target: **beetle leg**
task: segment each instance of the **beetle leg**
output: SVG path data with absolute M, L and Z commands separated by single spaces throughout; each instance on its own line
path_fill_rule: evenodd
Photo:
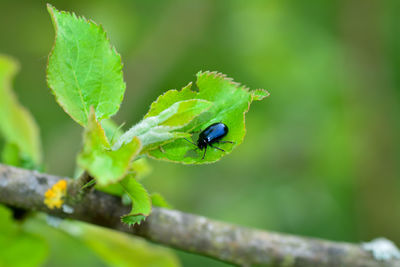
M 205 151 L 203 155 L 202 159 L 203 161 L 206 154 L 207 146 L 205 146 Z
M 210 144 L 210 146 L 221 151 L 226 152 L 226 151 L 218 147 L 216 147 Z

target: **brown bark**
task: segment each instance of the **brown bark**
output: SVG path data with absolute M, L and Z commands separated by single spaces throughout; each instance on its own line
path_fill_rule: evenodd
M 194 253 L 199 254 L 242 266 L 258 265 L 263 266 L 400 266 L 399 259 L 385 262 L 375 260 L 370 254 L 362 249 L 359 245 L 341 242 L 334 242 L 251 229 L 209 219 L 204 217 L 161 208 L 154 208 L 151 215 L 140 226 L 128 227 L 120 222 L 120 216 L 129 212 L 129 207 L 122 205 L 121 199 L 95 190 L 87 192 L 79 203 L 69 203 L 73 209 L 73 213 L 66 213 L 61 209 L 50 210 L 43 204 L 44 194 L 48 188 L 63 178 L 51 175 L 16 168 L 0 164 L 0 202 L 12 206 L 29 210 L 40 211 L 56 216 L 75 219 L 118 230 L 143 237 L 150 241 Z M 65 178 L 68 182 L 68 190 L 76 191 L 74 180 Z

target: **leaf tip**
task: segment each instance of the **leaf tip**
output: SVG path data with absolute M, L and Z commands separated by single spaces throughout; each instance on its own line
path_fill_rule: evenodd
M 251 91 L 252 100 L 256 100 L 258 101 L 270 96 L 270 94 L 267 90 L 261 89 L 256 89 Z
M 201 70 L 197 72 L 196 75 L 197 77 L 201 76 L 204 72 Z
M 53 24 L 55 24 L 56 20 L 55 18 L 56 12 L 59 12 L 58 9 L 51 4 L 49 3 L 47 3 L 46 6 L 47 10 L 50 15 L 52 20 L 53 20 Z
M 49 3 L 47 3 L 46 6 L 48 11 L 51 12 L 53 11 L 54 7 L 54 6 Z

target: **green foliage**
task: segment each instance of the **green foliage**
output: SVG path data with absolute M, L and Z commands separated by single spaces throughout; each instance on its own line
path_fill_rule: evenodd
M 125 89 L 125 84 L 123 80 L 121 57 L 111 45 L 102 27 L 97 25 L 93 22 L 64 11 L 59 11 L 50 5 L 48 5 L 48 10 L 51 15 L 56 34 L 56 38 L 54 46 L 49 58 L 47 73 L 47 81 L 55 96 L 57 101 L 63 108 L 75 121 L 84 126 L 88 125 L 88 119 L 91 105 L 95 110 L 97 120 L 108 118 L 117 112 L 121 103 Z
M 139 120 L 147 111 L 152 97 L 192 80 L 198 70 L 216 69 L 233 75 L 235 79 L 255 88 L 273 88 L 273 96 L 268 103 L 256 104 L 246 116 L 246 137 L 243 144 L 226 159 L 209 166 L 183 166 L 152 160 L 153 174 L 146 178 L 145 185 L 149 192 L 156 190 L 181 209 L 254 227 L 331 239 L 357 242 L 376 235 L 378 230 L 400 245 L 400 208 L 399 163 L 400 158 L 398 120 L 400 84 L 400 49 L 399 0 L 374 1 L 374 8 L 365 16 L 356 16 L 359 10 L 345 1 L 161 1 L 106 1 L 86 2 L 75 0 L 52 1 L 56 7 L 72 8 L 89 18 L 102 23 L 126 66 L 124 77 L 129 78 L 123 114 L 118 115 L 117 122 Z M 73 172 L 72 163 L 78 142 L 70 134 L 76 132 L 76 125 L 66 122 L 66 116 L 60 112 L 53 112 L 54 104 L 43 97 L 47 90 L 43 86 L 43 53 L 49 49 L 49 21 L 45 17 L 43 1 L 1 1 L 3 33 L 0 37 L 2 52 L 9 52 L 21 59 L 24 64 L 14 86 L 20 102 L 30 107 L 47 138 L 45 146 L 50 171 L 65 175 Z M 54 243 L 61 256 L 54 255 L 48 266 L 102 266 L 97 262 L 92 265 L 77 261 L 77 255 L 95 258 L 92 253 L 61 240 Z M 226 266 L 201 257 L 181 252 L 184 266 Z M 365 174 L 379 174 L 379 179 L 358 179 Z M 357 38 L 348 38 L 349 31 L 357 33 Z M 360 220 L 360 216 L 376 219 Z M 181 14 L 191 14 L 189 19 Z M 379 40 L 378 48 L 373 40 Z M 363 194 L 357 194 L 361 187 Z
M 3 152 L 2 158 L 6 161 L 11 160 L 15 164 L 22 165 L 23 161 L 31 167 L 38 167 L 41 163 L 41 147 L 38 127 L 37 126 L 32 116 L 18 101 L 12 90 L 12 81 L 19 68 L 18 63 L 11 58 L 0 54 L 0 133 L 5 139 L 9 149 Z
M 106 263 L 110 266 L 129 267 L 149 267 L 153 266 L 166 267 L 175 267 L 180 266 L 178 259 L 170 250 L 152 245 L 138 238 L 137 238 L 111 230 L 83 223 L 79 222 L 65 221 L 61 223 L 60 228 L 83 242 L 91 249 Z
M 198 72 L 197 79 L 198 92 L 191 89 L 191 83 L 180 91 L 171 90 L 159 97 L 151 106 L 144 119 L 123 133 L 119 127 L 109 118 L 117 112 L 121 103 L 125 89 L 120 56 L 111 45 L 102 27 L 75 14 L 57 10 L 49 4 L 48 8 L 56 33 L 55 44 L 50 54 L 47 69 L 47 81 L 55 96 L 57 101 L 70 116 L 85 128 L 83 149 L 78 156 L 78 165 L 96 179 L 98 189 L 123 197 L 123 191 L 132 201 L 132 212 L 123 217 L 122 221 L 131 225 L 137 223 L 151 213 L 151 197 L 137 180 L 148 174 L 150 168 L 144 159 L 136 160 L 138 155 L 149 155 L 154 158 L 189 164 L 199 164 L 217 161 L 224 155 L 221 151 L 210 149 L 202 161 L 200 151 L 190 154 L 194 149 L 193 145 L 187 142 L 183 138 L 193 138 L 192 133 L 200 131 L 215 122 L 223 122 L 228 126 L 229 132 L 226 138 L 235 144 L 221 145 L 228 153 L 243 141 L 245 133 L 244 116 L 253 100 L 260 100 L 269 95 L 266 91 L 260 89 L 251 91 L 221 74 L 214 72 Z M 9 145 L 4 158 L 11 162 L 15 161 L 15 147 Z M 155 194 L 152 198 L 158 206 L 169 206 L 160 195 Z M 130 170 L 133 175 L 126 175 Z M 13 72 L 5 77 L 13 76 Z
M 113 140 L 114 141 L 120 137 L 123 133 L 121 129 L 123 125 L 118 126 L 112 119 L 105 119 L 101 121 L 101 125 L 104 130 L 106 136 L 109 141 L 110 144 L 113 144 Z
M 139 224 L 144 218 L 150 214 L 151 210 L 151 199 L 148 193 L 144 187 L 138 182 L 137 182 L 135 178 L 129 175 L 121 181 L 120 184 L 131 200 L 132 202 L 132 209 L 129 214 L 125 215 L 121 218 L 122 222 L 123 222 L 129 225 L 133 225 L 137 223 Z
M 67 12 L 59 11 L 48 5 L 56 32 L 56 41 L 49 58 L 48 71 L 48 83 L 55 95 L 58 102 L 74 120 L 86 127 L 83 150 L 78 157 L 78 162 L 81 167 L 95 177 L 100 187 L 114 183 L 122 179 L 130 167 L 138 172 L 140 166 L 130 165 L 137 154 L 148 154 L 155 158 L 185 163 L 203 163 L 216 161 L 224 155 L 218 150 L 209 150 L 204 161 L 197 152 L 197 157 L 186 155 L 194 147 L 182 138 L 190 138 L 192 131 L 199 131 L 214 122 L 223 122 L 228 125 L 230 131 L 227 138 L 236 143 L 224 147 L 228 153 L 243 140 L 245 132 L 244 117 L 252 100 L 260 100 L 268 95 L 267 91 L 259 90 L 250 91 L 221 74 L 212 72 L 198 72 L 197 83 L 200 92 L 191 91 L 191 83 L 180 91 L 171 90 L 162 95 L 152 105 L 144 119 L 124 133 L 111 121 L 100 121 L 113 115 L 119 108 L 125 88 L 122 76 L 121 58 L 111 46 L 102 28 L 94 24 Z M 110 191 L 118 192 L 118 187 Z
M 139 152 L 141 148 L 140 140 L 136 137 L 116 150 L 112 150 L 101 124 L 96 120 L 94 110 L 91 109 L 87 128 L 85 129 L 84 140 L 84 147 L 78 158 L 78 162 L 81 167 L 95 177 L 100 185 L 105 185 L 115 183 L 123 178 L 129 167 L 132 160 Z
M 48 250 L 47 244 L 40 238 L 25 231 L 17 224 L 13 221 L 11 211 L 7 208 L 1 205 L 0 206 L 0 266 L 27 267 L 41 266 L 46 258 Z
M 5 164 L 13 166 L 21 166 L 22 162 L 21 164 L 20 152 L 19 149 L 17 145 L 13 143 L 6 143 L 1 154 L 1 162 L 3 162 Z
M 93 23 L 67 12 L 59 11 L 48 5 L 56 32 L 56 41 L 49 58 L 47 81 L 59 103 L 72 118 L 85 127 L 83 151 L 78 156 L 78 165 L 96 179 L 98 188 L 109 193 L 122 196 L 124 191 L 132 203 L 132 212 L 122 218 L 122 222 L 132 225 L 141 222 L 151 212 L 151 199 L 147 191 L 136 181 L 148 173 L 149 168 L 142 161 L 134 161 L 136 156 L 148 154 L 155 158 L 184 163 L 204 163 L 217 161 L 224 155 L 218 150 L 209 150 L 204 161 L 198 151 L 196 156 L 186 155 L 195 148 L 183 138 L 191 138 L 191 132 L 202 130 L 213 122 L 224 122 L 230 129 L 227 140 L 234 141 L 234 145 L 225 145 L 224 148 L 228 153 L 243 140 L 245 133 L 244 116 L 253 100 L 261 100 L 269 94 L 262 89 L 251 91 L 221 74 L 213 72 L 198 72 L 197 77 L 198 92 L 191 90 L 191 83 L 180 91 L 170 90 L 158 98 L 151 106 L 144 119 L 124 133 L 112 120 L 105 120 L 118 111 L 125 88 L 122 76 L 121 58 L 111 46 L 102 28 Z M 153 195 L 156 205 L 169 206 L 160 195 Z M 126 175 L 130 169 L 133 175 Z
M 117 149 L 124 144 L 131 141 L 132 138 L 136 136 L 140 139 L 143 145 L 143 152 L 157 146 L 166 141 L 170 142 L 174 139 L 188 137 L 188 134 L 179 130 L 191 123 L 193 120 L 204 112 L 211 108 L 211 104 L 209 101 L 197 99 L 187 99 L 189 100 L 177 101 L 153 116 L 145 116 L 145 118 L 122 135 L 114 145 L 113 148 Z
M 235 142 L 232 144 L 225 144 L 220 146 L 228 153 L 231 152 L 233 148 L 242 143 L 245 133 L 245 114 L 248 110 L 250 105 L 253 100 L 260 100 L 268 96 L 268 92 L 261 89 L 250 91 L 247 88 L 236 83 L 231 79 L 222 74 L 214 72 L 199 72 L 197 75 L 197 82 L 198 92 L 191 90 L 191 83 L 180 91 L 174 90 L 170 90 L 158 98 L 151 106 L 150 110 L 146 116 L 157 116 L 164 108 L 172 103 L 189 99 L 203 99 L 213 103 L 211 108 L 189 124 L 185 131 L 195 132 L 203 130 L 212 123 L 219 122 L 225 123 L 229 127 L 229 132 L 225 139 Z M 198 164 L 214 162 L 220 159 L 225 153 L 215 149 L 209 149 L 203 161 L 202 158 L 202 152 L 195 150 L 195 157 L 188 152 L 194 149 L 193 145 L 183 139 L 178 139 L 170 143 L 162 146 L 162 149 L 155 149 L 147 153 L 154 158 L 189 164 Z

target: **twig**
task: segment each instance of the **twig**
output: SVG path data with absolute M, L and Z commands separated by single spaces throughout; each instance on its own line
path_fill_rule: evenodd
M 129 207 L 123 206 L 119 198 L 94 190 L 85 194 L 81 202 L 72 205 L 73 212 L 64 213 L 62 209 L 49 210 L 43 203 L 43 196 L 46 190 L 62 178 L 54 176 L 7 166 L 0 164 L 0 202 L 12 206 L 30 210 L 42 211 L 56 216 L 75 219 L 141 236 L 151 241 L 168 246 L 203 255 L 238 265 L 247 266 L 255 265 L 264 266 L 400 266 L 400 260 L 393 260 L 384 262 L 375 260 L 370 254 L 362 249 L 359 245 L 341 242 L 334 242 L 256 230 L 216 221 L 203 217 L 161 208 L 154 208 L 152 214 L 139 226 L 130 228 L 120 222 L 120 216 L 129 212 Z
M 95 181 L 93 177 L 86 171 L 84 171 L 76 181 L 75 179 L 77 190 L 82 191 L 85 193 L 89 192 L 94 186 L 95 185 Z
M 85 195 L 93 190 L 96 183 L 95 179 L 86 171 L 84 171 L 78 178 L 73 180 L 69 180 L 68 187 L 68 200 L 69 204 L 78 203 L 83 199 Z

